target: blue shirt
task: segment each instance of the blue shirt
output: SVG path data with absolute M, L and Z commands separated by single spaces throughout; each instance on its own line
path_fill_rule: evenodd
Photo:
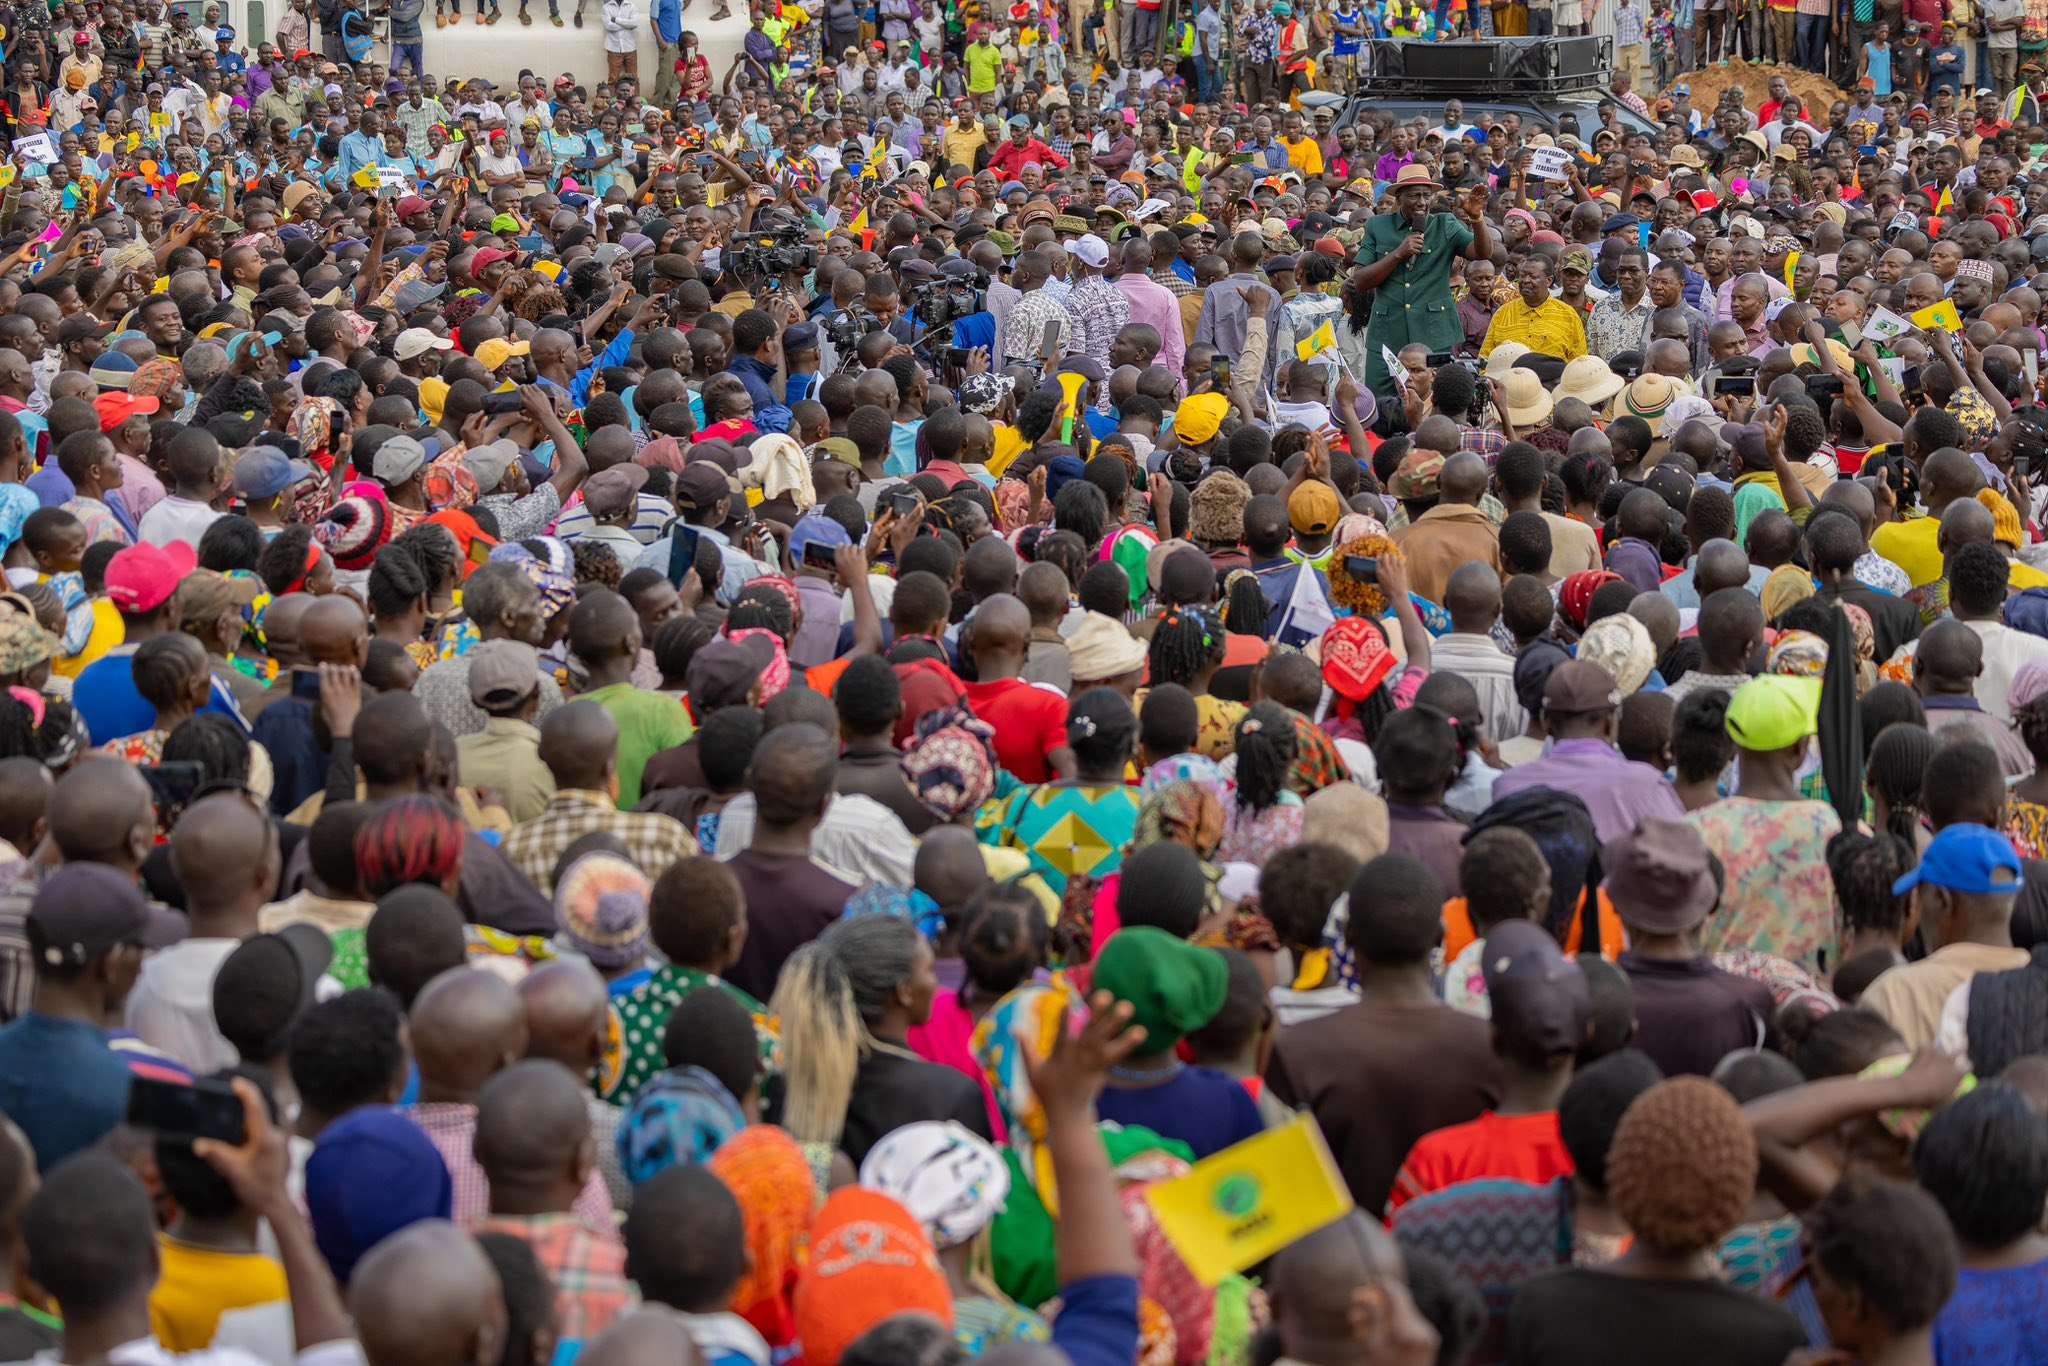
M 152 729 L 156 722 L 156 709 L 141 697 L 133 679 L 132 662 L 137 646 L 121 646 L 91 664 L 75 679 L 72 700 L 96 745 Z M 218 678 L 214 678 L 205 711 L 230 716 L 246 734 L 250 729 L 231 693 Z
M 1235 1080 L 1214 1068 L 1185 1064 L 1173 1078 L 1157 1085 L 1128 1087 L 1111 1084 L 1104 1089 L 1096 1104 L 1101 1120 L 1150 1128 L 1162 1136 L 1186 1142 L 1198 1161 L 1263 1131 L 1263 1122 L 1249 1092 Z
M 727 372 L 738 378 L 748 393 L 754 405 L 753 423 L 764 432 L 787 433 L 790 426 L 790 414 L 783 397 L 775 393 L 770 383 L 776 370 L 752 356 L 738 356 L 729 363 Z
M 2048 1260 L 1997 1270 L 1960 1270 L 1956 1288 L 1936 1320 L 1934 1328 L 1935 1358 L 1940 1363 L 2009 1363 L 2020 1366 L 2042 1360 L 2038 1327 L 2048 1310 Z
M 656 0 L 652 13 L 653 24 L 662 42 L 671 45 L 678 44 L 682 30 L 680 0 Z
M 359 170 L 379 163 L 384 157 L 383 140 L 357 131 L 346 136 L 341 140 L 336 165 L 341 179 L 345 184 Z
M 1139 1285 L 1135 1277 L 1106 1275 L 1069 1282 L 1060 1287 L 1061 1309 L 1051 1328 L 1052 1342 L 1075 1366 L 1126 1366 L 1137 1358 L 1139 1343 L 1138 1309 Z
M 273 701 L 259 716 L 252 735 L 270 754 L 275 772 L 270 804 L 273 812 L 280 816 L 288 814 L 308 798 L 324 789 L 328 762 L 327 755 L 320 750 L 314 732 L 314 704 L 292 695 Z
M 88 1023 L 41 1014 L 31 1010 L 0 1030 L 0 1110 L 20 1126 L 34 1151 L 38 1169 L 46 1172 L 64 1159 L 91 1146 L 124 1120 L 131 1077 L 130 1067 L 112 1051 L 102 1030 Z

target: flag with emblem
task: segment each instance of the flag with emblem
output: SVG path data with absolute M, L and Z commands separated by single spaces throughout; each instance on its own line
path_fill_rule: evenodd
M 1962 330 L 1962 321 L 1956 305 L 1952 300 L 1944 299 L 1910 315 L 1913 325 L 1923 330 L 1938 328 L 1954 333 Z
M 1306 361 L 1336 346 L 1336 340 L 1332 322 L 1326 319 L 1294 345 L 1298 360 Z

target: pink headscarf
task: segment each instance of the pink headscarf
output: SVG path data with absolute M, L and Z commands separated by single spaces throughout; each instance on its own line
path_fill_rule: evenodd
M 762 671 L 760 701 L 764 703 L 781 692 L 789 683 L 791 671 L 783 641 L 773 632 L 763 627 L 750 627 L 728 632 L 728 638 L 736 640 L 759 638 L 769 643 L 773 656 L 770 662 Z

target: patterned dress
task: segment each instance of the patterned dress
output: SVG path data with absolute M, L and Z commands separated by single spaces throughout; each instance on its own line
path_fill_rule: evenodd
M 764 1063 L 773 1061 L 776 1034 L 764 1005 L 744 991 L 711 973 L 667 964 L 632 989 L 613 995 L 609 1004 L 604 1048 L 594 1082 L 596 1095 L 614 1105 L 627 1106 L 651 1078 L 667 1066 L 662 1042 L 670 1016 L 685 995 L 702 986 L 717 986 L 731 993 L 753 1016 Z
M 1101 785 L 1076 781 L 1043 784 L 1018 789 L 996 809 L 995 819 L 981 830 L 982 842 L 1023 851 L 1052 890 L 1063 894 L 1069 877 L 1078 874 L 1099 878 L 1117 870 L 1136 829 L 1141 800 L 1138 789 L 1121 784 Z
M 1827 841 L 1841 829 L 1834 809 L 1816 801 L 1769 801 L 1733 796 L 1690 813 L 1686 818 L 1725 866 L 1726 882 L 1721 908 L 1706 922 L 1704 947 L 1709 953 L 1747 948 L 1788 960 L 1814 974 L 1833 970 L 1836 944 L 1832 884 L 1823 856 Z

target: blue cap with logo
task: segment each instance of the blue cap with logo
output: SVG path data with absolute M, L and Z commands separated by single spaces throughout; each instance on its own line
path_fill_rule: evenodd
M 1916 886 L 1933 886 L 1964 894 L 2015 894 L 2023 882 L 2021 862 L 2008 836 L 1983 826 L 1965 823 L 1948 826 L 1936 835 L 1922 855 L 1918 866 L 1894 881 L 1893 895 L 1904 895 Z

